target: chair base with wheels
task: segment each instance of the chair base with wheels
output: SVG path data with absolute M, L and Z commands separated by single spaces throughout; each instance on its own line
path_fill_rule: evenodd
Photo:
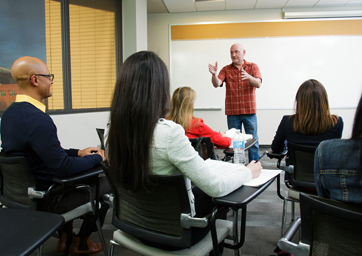
M 113 235 L 113 240 L 111 240 L 110 255 L 112 256 L 114 253 L 115 245 L 122 246 L 128 249 L 141 255 L 150 256 L 160 256 L 183 255 L 187 255 L 200 256 L 207 255 L 213 250 L 213 246 L 210 231 L 201 241 L 189 248 L 182 249 L 169 251 L 163 250 L 143 244 L 140 240 L 120 230 L 116 230 Z M 218 243 L 220 243 L 231 233 L 233 225 L 232 221 L 222 220 L 216 220 L 216 226 L 218 239 Z

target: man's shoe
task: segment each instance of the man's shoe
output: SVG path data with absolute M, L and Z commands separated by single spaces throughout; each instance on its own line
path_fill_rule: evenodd
M 64 232 L 62 232 L 58 241 L 57 248 L 57 254 L 68 254 L 68 251 L 72 242 L 73 236 L 74 236 L 74 232 L 72 230 L 72 236 L 67 243 L 68 238 L 67 234 Z
M 67 246 L 67 236 L 65 232 L 62 232 L 60 237 L 58 241 L 57 248 L 57 253 L 60 254 L 65 254 L 66 252 L 69 248 L 69 246 Z
M 75 236 L 74 235 L 72 245 L 70 246 L 69 253 L 72 256 L 92 256 L 97 254 L 103 250 L 101 243 L 94 243 L 88 236 L 87 241 L 88 250 L 84 251 L 80 251 L 79 248 L 80 242 L 80 238 Z

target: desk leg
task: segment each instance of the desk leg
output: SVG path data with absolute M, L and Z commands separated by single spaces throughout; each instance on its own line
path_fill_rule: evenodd
M 222 207 L 216 206 L 215 206 L 211 215 L 210 224 L 211 234 L 212 238 L 213 248 L 214 255 L 219 255 L 219 247 L 217 235 L 216 224 L 216 219 L 221 216 L 226 215 L 230 208 L 221 206 Z M 225 246 L 225 243 L 224 244 Z
M 237 245 L 238 243 L 238 224 L 237 226 L 238 222 L 238 209 L 234 209 L 233 212 L 233 235 L 234 245 Z M 235 250 L 234 251 L 234 256 L 239 256 L 239 249 Z
M 95 218 L 98 218 L 99 216 L 99 185 L 100 187 L 99 181 L 99 177 L 98 175 L 95 179 L 96 185 L 96 190 L 95 197 L 96 195 L 95 202 Z
M 103 249 L 104 255 L 107 256 L 108 256 L 108 252 L 104 238 L 102 231 L 102 229 L 99 217 L 99 185 L 100 187 L 99 177 L 97 177 L 96 180 L 96 203 L 95 212 L 96 224 L 101 242 Z
M 233 209 L 233 213 L 234 215 L 233 219 L 234 223 L 233 228 L 233 236 L 234 243 L 232 244 L 224 244 L 225 247 L 234 250 L 234 255 L 239 255 L 239 250 L 243 245 L 245 241 L 246 223 L 246 215 L 247 209 L 246 211 L 246 206 L 245 206 L 241 208 L 242 210 L 242 212 L 240 224 L 240 231 L 241 229 L 240 236 L 240 240 L 238 240 L 238 214 L 238 209 Z
M 96 220 L 96 224 L 98 231 L 100 239 L 103 249 L 104 255 L 107 256 L 108 256 L 108 252 L 104 238 L 101 227 L 101 224 L 99 218 Z
M 281 175 L 280 173 L 277 177 L 277 195 L 278 195 L 280 199 L 284 200 L 284 196 L 281 195 L 281 191 L 279 190 L 281 190 L 280 185 L 281 179 L 280 175 Z
M 240 237 L 239 248 L 242 247 L 245 241 L 246 225 L 246 217 L 247 209 L 246 205 L 242 208 L 241 223 L 240 221 L 241 228 Z

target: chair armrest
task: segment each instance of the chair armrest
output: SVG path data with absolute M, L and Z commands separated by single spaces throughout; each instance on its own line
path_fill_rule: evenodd
M 278 159 L 277 164 L 277 168 L 280 169 L 282 159 L 287 155 L 288 151 L 286 150 L 282 151 L 284 152 L 276 153 L 274 152 L 270 149 L 267 154 L 268 157 L 272 159 L 274 158 Z
M 108 204 L 111 208 L 113 208 L 113 204 L 114 196 L 111 192 L 110 194 L 104 194 L 103 197 L 103 201 Z
M 30 199 L 39 198 L 44 198 L 46 193 L 44 191 L 40 191 L 34 190 L 36 189 L 32 187 L 28 187 L 28 196 Z
M 181 226 L 184 228 L 190 229 L 188 228 L 193 227 L 203 228 L 207 226 L 209 221 L 207 217 L 202 218 L 198 218 L 192 217 L 188 214 L 182 213 L 181 216 Z
M 301 219 L 299 216 L 292 224 L 287 230 L 284 234 L 282 238 L 278 241 L 278 244 L 279 248 L 289 253 L 300 256 L 308 256 L 309 254 L 310 249 L 310 245 L 299 242 L 300 243 L 296 244 L 292 242 L 291 241 L 295 234 L 300 228 L 301 224 Z
M 268 150 L 267 156 L 272 159 L 275 158 L 280 160 L 284 158 L 287 155 L 288 151 L 289 150 L 284 150 L 283 152 L 277 153 L 273 152 L 270 148 L 270 150 Z
M 291 174 L 294 174 L 294 167 L 293 165 L 285 166 L 287 165 L 283 165 L 279 167 L 281 168 L 280 169 Z

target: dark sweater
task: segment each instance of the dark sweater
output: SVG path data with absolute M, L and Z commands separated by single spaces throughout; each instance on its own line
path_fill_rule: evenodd
M 336 125 L 329 130 L 321 134 L 315 135 L 304 134 L 297 132 L 293 132 L 293 125 L 294 117 L 290 118 L 290 115 L 284 115 L 280 123 L 277 131 L 271 146 L 272 151 L 277 153 L 282 152 L 286 147 L 286 140 L 293 143 L 305 145 L 316 146 L 322 141 L 330 139 L 340 139 L 342 135 L 343 127 L 343 121 L 341 117 L 338 117 L 338 121 L 337 121 Z M 294 164 L 287 160 L 287 165 Z
M 1 126 L 2 152 L 8 154 L 25 156 L 31 170 L 34 174 L 39 189 L 47 189 L 53 182 L 51 181 L 53 176 L 70 176 L 91 168 L 102 161 L 102 157 L 98 154 L 81 157 L 77 157 L 78 150 L 74 149 L 64 150 L 61 146 L 57 136 L 57 130 L 53 121 L 49 115 L 43 112 L 28 102 L 13 103 L 3 114 L 1 120 Z

